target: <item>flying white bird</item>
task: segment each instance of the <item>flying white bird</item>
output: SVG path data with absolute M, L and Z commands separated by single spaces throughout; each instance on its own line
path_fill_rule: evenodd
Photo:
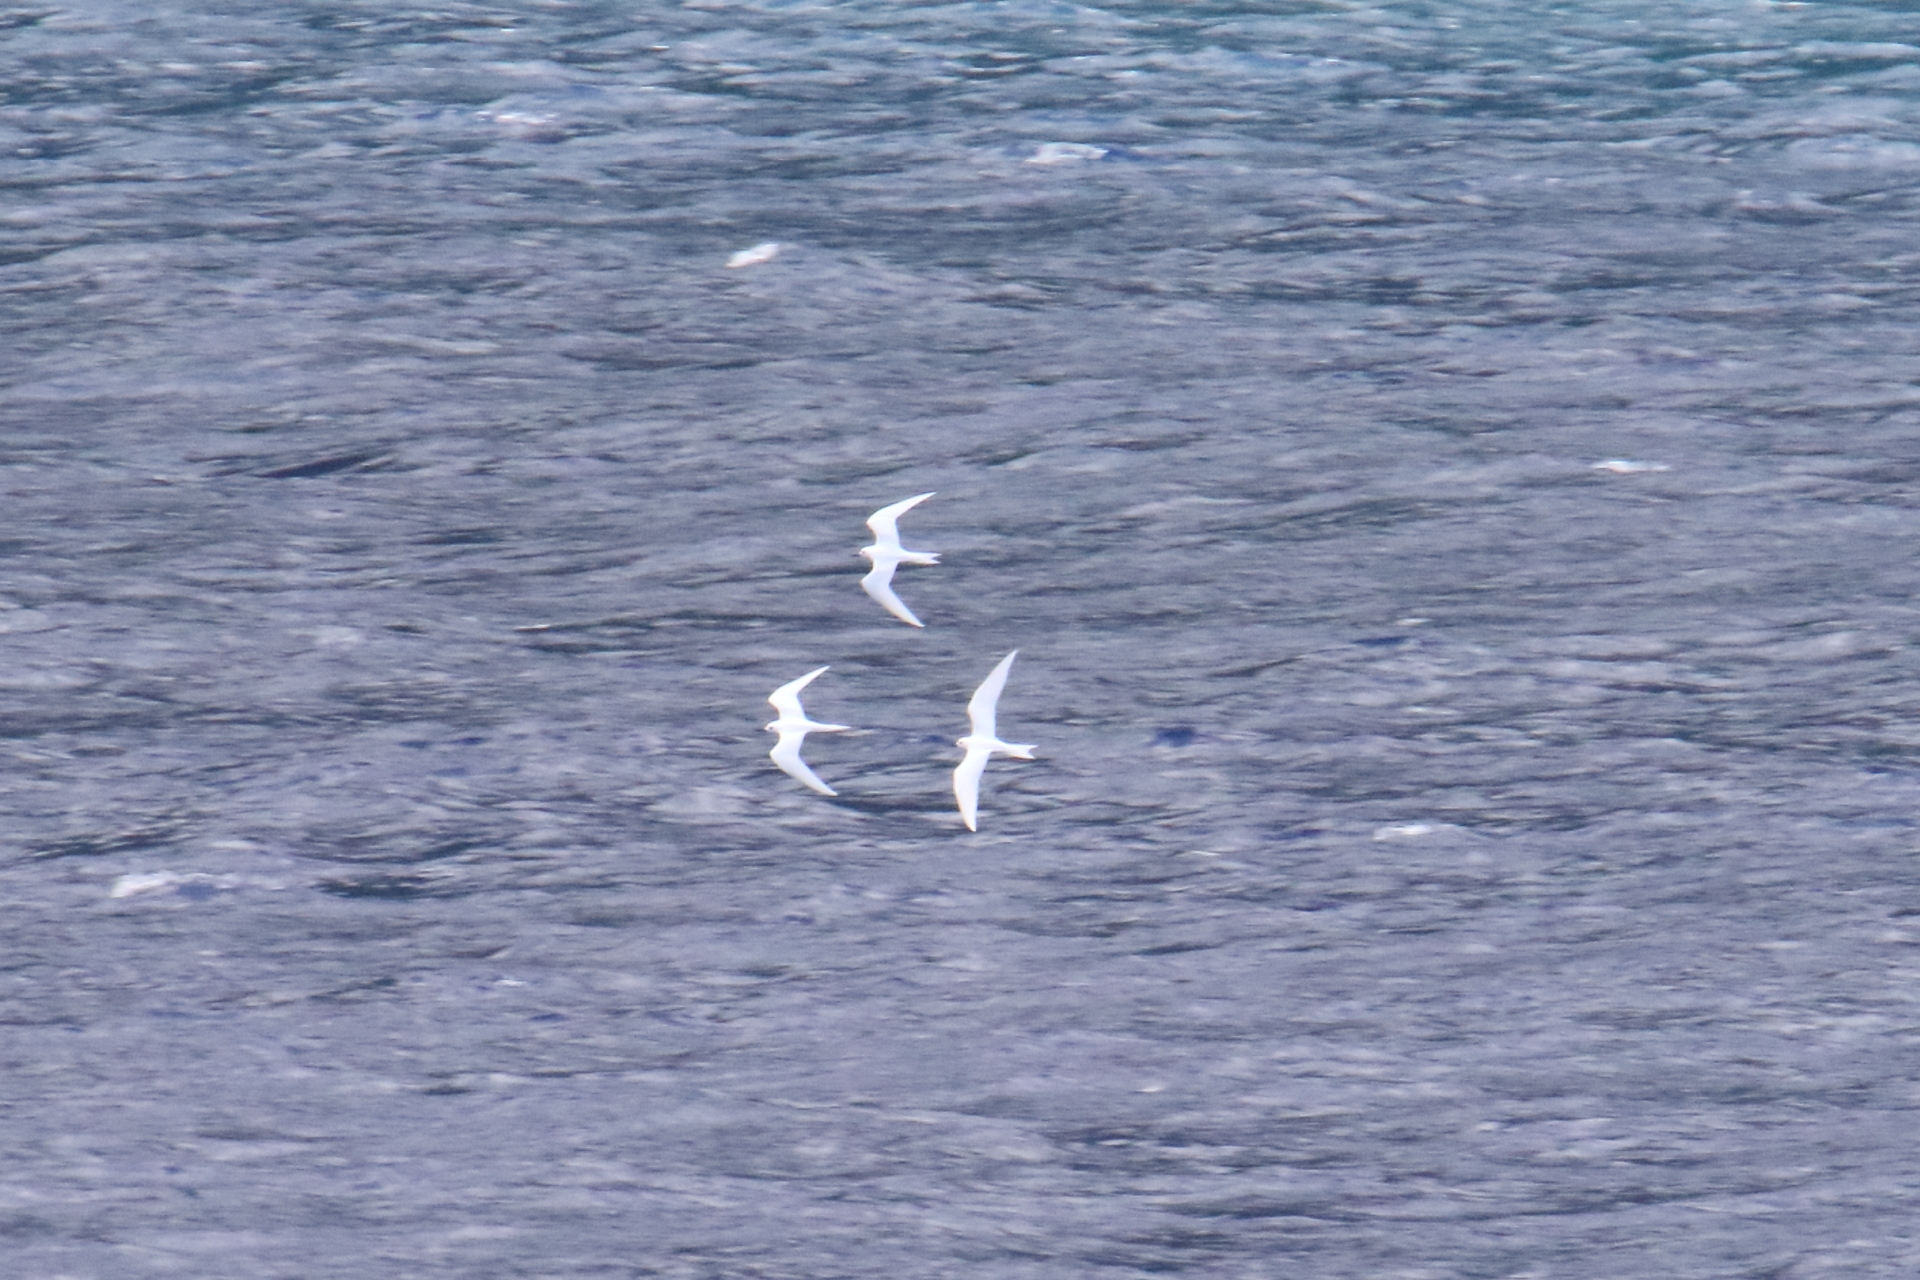
M 764 727 L 778 735 L 778 741 L 769 754 L 774 763 L 785 772 L 820 793 L 831 796 L 838 794 L 817 776 L 801 757 L 800 752 L 806 735 L 811 731 L 835 732 L 849 730 L 849 726 L 814 722 L 808 719 L 800 700 L 800 692 L 812 681 L 830 668 L 823 666 L 776 689 L 768 700 L 779 713 L 779 717 Z
M 873 567 L 860 583 L 868 595 L 901 620 L 915 627 L 924 626 L 892 590 L 891 581 L 898 564 L 933 565 L 938 563 L 938 554 L 907 550 L 901 544 L 897 526 L 898 517 L 934 494 L 929 492 L 889 505 L 871 515 L 866 522 L 876 539 L 874 545 L 861 548 L 859 554 L 872 562 Z
M 997 737 L 996 720 L 997 703 L 1017 653 L 1017 649 L 1004 657 L 976 690 L 969 702 L 970 734 L 956 741 L 966 754 L 954 773 L 953 785 L 960 812 L 969 830 L 977 830 L 976 822 L 979 782 L 990 756 L 997 751 L 1016 758 L 1032 760 L 1034 744 L 1016 744 L 1004 742 Z

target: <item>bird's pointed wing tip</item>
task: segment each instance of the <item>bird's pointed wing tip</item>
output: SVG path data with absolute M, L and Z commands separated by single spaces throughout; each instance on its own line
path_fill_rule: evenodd
M 887 505 L 875 512 L 867 519 L 870 526 L 876 521 L 890 522 L 897 517 L 918 504 L 935 495 L 937 491 L 929 491 Z
M 891 588 L 890 583 L 885 579 L 875 581 L 875 574 L 870 574 L 862 580 L 862 586 L 868 595 L 895 617 L 915 627 L 923 626 Z
M 782 752 L 781 747 L 787 746 L 784 742 L 769 753 L 774 762 L 784 773 L 819 793 L 833 795 L 838 794 L 815 774 L 808 764 L 800 757 L 797 741 L 790 752 Z
M 799 699 L 800 693 L 810 682 L 829 669 L 830 664 L 818 668 L 801 677 L 783 684 L 770 694 L 767 701 L 784 714 L 791 711 L 797 714 L 804 715 Z

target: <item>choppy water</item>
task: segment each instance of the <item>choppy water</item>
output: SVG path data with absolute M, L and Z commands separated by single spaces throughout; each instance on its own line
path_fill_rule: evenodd
M 0 1243 L 19 1277 L 1363 1277 L 1912 1276 L 1920 756 L 1913 542 L 1919 531 L 1920 52 L 1915 4 L 661 4 L 99 3 L 0 14 L 0 323 L 5 323 L 0 1045 Z M 1000 730 L 1041 757 L 990 767 L 978 836 L 961 829 L 947 787 L 969 690 L 1018 645 Z M 857 590 L 868 511 L 932 488 L 903 527 L 944 562 L 897 579 L 927 631 L 895 624 Z M 832 802 L 767 763 L 767 691 L 823 662 L 808 710 L 868 731 L 809 741 Z M 771 240 L 779 256 L 730 271 L 730 254 Z

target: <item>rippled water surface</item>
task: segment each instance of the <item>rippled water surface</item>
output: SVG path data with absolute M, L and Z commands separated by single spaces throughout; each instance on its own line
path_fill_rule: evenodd
M 1916 536 L 1920 534 L 1920 5 L 1897 3 L 569 3 L 97 3 L 0 11 L 1 892 L 8 920 L 0 970 L 0 1248 L 27 1280 L 430 1277 L 1328 1278 L 1906 1277 L 1920 1269 L 1912 1196 L 1920 1078 Z M 969 692 L 1017 646 L 999 730 L 1039 758 L 992 763 L 972 835 L 948 790 Z M 902 532 L 943 561 L 895 580 L 927 629 L 896 623 L 858 590 L 867 512 L 930 489 Z M 807 709 L 862 732 L 808 740 L 830 800 L 770 766 L 767 692 L 822 663 Z

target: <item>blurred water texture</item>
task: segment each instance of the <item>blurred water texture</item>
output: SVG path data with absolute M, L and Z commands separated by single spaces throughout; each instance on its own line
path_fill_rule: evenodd
M 1913 1275 L 1920 699 L 1914 688 L 1920 56 L 1911 3 L 731 3 L 93 3 L 0 11 L 0 465 L 9 517 L 0 598 L 0 889 L 9 913 L 0 990 L 0 1244 L 20 1277 L 794 1277 L 1813 1277 Z M 963 831 L 947 784 L 970 690 L 1018 645 L 1000 728 L 1041 757 L 989 767 L 978 836 Z M 896 584 L 928 629 L 901 627 L 858 591 L 866 513 L 926 489 L 907 542 L 942 554 Z M 832 801 L 772 769 L 766 693 L 825 662 L 808 711 L 865 731 L 809 741 Z

